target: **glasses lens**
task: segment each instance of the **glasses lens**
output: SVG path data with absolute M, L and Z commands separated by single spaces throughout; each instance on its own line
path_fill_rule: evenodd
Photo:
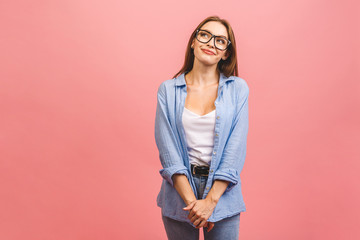
M 215 43 L 216 47 L 222 50 L 226 49 L 226 48 L 228 45 L 228 40 L 224 38 L 220 37 L 216 37 L 215 39 Z
M 197 35 L 197 39 L 201 42 L 203 43 L 207 43 L 210 39 L 211 38 L 211 34 L 208 33 L 208 32 L 200 30 Z
M 205 43 L 209 42 L 210 38 L 211 38 L 211 34 L 205 31 L 201 30 L 200 30 L 196 36 L 197 40 L 203 43 Z M 218 49 L 223 50 L 228 46 L 228 40 L 226 38 L 220 37 L 215 37 L 215 45 Z

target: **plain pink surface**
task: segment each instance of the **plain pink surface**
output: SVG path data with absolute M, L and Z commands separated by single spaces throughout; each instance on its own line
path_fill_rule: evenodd
M 360 122 L 359 1 L 296 0 L 292 1 L 225 1 L 219 5 L 219 1 L 82 1 L 67 1 L 1 1 L 0 7 L 0 240 L 33 240 L 44 239 L 59 240 L 128 239 L 167 239 L 156 200 L 162 179 L 158 171 L 161 167 L 154 138 L 154 127 L 157 87 L 163 81 L 171 78 L 182 66 L 188 38 L 199 22 L 210 15 L 216 14 L 228 20 L 234 29 L 238 48 L 239 72 L 250 87 L 249 106 L 250 117 L 247 158 L 241 175 L 246 212 L 241 214 L 240 227 L 240 240 L 360 239 L 360 173 Z

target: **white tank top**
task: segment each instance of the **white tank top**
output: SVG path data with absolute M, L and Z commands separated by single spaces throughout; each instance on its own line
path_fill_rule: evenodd
M 203 116 L 197 114 L 184 107 L 183 115 L 182 116 L 182 120 L 185 132 L 187 144 L 187 148 L 189 155 L 190 164 L 201 166 L 210 166 L 212 154 L 214 143 L 215 121 L 216 111 L 214 110 Z

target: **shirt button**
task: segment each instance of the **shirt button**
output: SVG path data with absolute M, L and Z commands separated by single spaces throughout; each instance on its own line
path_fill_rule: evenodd
M 213 171 L 211 168 L 210 172 L 212 173 Z
M 220 136 L 217 134 L 216 132 L 216 136 Z
M 213 153 L 214 154 L 216 154 L 215 150 Z
M 210 189 L 208 188 L 210 187 L 206 187 L 206 190 Z
M 217 116 L 217 119 L 221 118 L 219 117 L 221 116 Z

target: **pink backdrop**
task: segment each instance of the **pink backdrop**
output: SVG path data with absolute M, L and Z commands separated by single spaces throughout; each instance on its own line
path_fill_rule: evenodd
M 162 180 L 158 171 L 161 167 L 154 138 L 154 127 L 157 87 L 163 81 L 171 78 L 183 64 L 185 48 L 190 35 L 199 22 L 209 15 L 216 14 L 230 21 L 236 35 L 240 76 L 246 80 L 250 88 L 249 105 L 250 122 L 247 157 L 241 177 L 247 211 L 241 214 L 240 240 L 359 239 L 360 203 L 359 173 L 360 167 L 360 136 L 359 5 L 359 1 L 311 0 L 280 1 L 276 0 L 248 1 L 226 1 L 219 5 L 219 1 L 112 1 L 89 0 L 25 1 L 0 1 L 0 240 L 155 239 L 166 239 L 156 198 Z

